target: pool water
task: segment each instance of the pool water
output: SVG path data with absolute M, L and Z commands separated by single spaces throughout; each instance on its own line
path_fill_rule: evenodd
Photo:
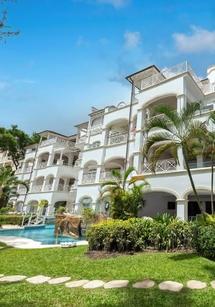
M 60 236 L 56 239 L 54 235 L 54 225 L 47 225 L 39 227 L 35 228 L 17 229 L 4 230 L 0 230 L 0 236 L 14 236 L 27 238 L 32 240 L 41 242 L 43 244 L 57 244 L 65 242 L 75 242 L 80 241 L 80 239 L 76 239 L 66 236 Z

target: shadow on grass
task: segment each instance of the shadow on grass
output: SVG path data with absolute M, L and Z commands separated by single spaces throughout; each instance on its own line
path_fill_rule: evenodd
M 12 247 L 0 242 L 0 252 L 4 251 L 8 249 L 12 249 L 14 247 Z
M 199 258 L 199 255 L 195 253 L 180 253 L 182 254 L 177 254 L 171 255 L 169 259 L 176 261 L 189 260 L 197 258 Z

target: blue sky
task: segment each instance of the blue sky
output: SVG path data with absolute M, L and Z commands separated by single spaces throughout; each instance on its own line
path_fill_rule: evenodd
M 73 125 L 86 120 L 91 106 L 101 107 L 117 103 L 123 100 L 128 101 L 130 89 L 128 83 L 123 80 L 125 76 L 154 63 L 161 68 L 174 65 L 185 60 L 189 61 L 199 76 L 205 77 L 207 66 L 215 63 L 215 1 L 163 0 L 150 1 L 142 0 L 18 0 L 14 3 L 8 4 L 8 24 L 12 26 L 14 30 L 20 30 L 20 36 L 8 39 L 6 43 L 0 42 L 0 125 L 8 126 L 14 123 L 28 132 L 48 129 L 71 135 L 75 131 Z

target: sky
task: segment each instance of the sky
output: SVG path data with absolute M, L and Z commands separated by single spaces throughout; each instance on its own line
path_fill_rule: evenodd
M 14 123 L 30 134 L 34 131 L 52 130 L 69 135 L 75 132 L 73 126 L 87 120 L 92 106 L 99 108 L 109 105 L 117 104 L 121 101 L 130 101 L 130 86 L 125 79 L 126 76 L 147 66 L 154 64 L 161 68 L 168 67 L 187 60 L 199 76 L 205 78 L 207 67 L 215 63 L 215 0 L 158 0 L 154 1 L 140 0 L 21 0 L 9 1 L 0 7 L 1 11 L 7 8 L 8 14 L 7 24 L 14 30 L 20 30 L 19 35 L 0 42 L 0 126 L 9 126 Z

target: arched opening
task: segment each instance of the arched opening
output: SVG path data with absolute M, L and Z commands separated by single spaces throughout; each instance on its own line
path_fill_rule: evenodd
M 34 161 L 33 159 L 30 159 L 26 160 L 26 161 L 24 165 L 24 172 L 31 172 L 33 167 Z
M 198 204 L 194 195 L 193 192 L 191 192 L 187 195 L 188 205 L 188 219 L 191 220 L 195 219 L 197 216 L 201 214 Z M 203 212 L 207 212 L 209 214 L 213 213 L 212 212 L 212 207 L 210 191 L 202 190 L 197 190 L 198 194 L 200 199 L 201 205 Z M 213 208 L 215 212 L 215 200 L 213 203 Z
M 49 157 L 49 153 L 48 152 L 46 153 L 41 154 L 38 158 L 37 168 L 45 168 L 47 166 Z
M 90 208 L 92 207 L 92 203 L 93 201 L 91 197 L 86 195 L 87 196 L 83 196 L 80 200 L 79 202 L 81 205 L 82 210 L 85 208 Z
M 36 214 L 38 209 L 38 201 L 34 200 L 30 201 L 27 205 L 27 211 L 26 209 L 27 213 L 33 214 Z
M 154 217 L 160 214 L 168 213 L 169 214 L 173 216 L 176 216 L 176 196 L 172 194 L 167 192 L 157 191 L 148 191 L 150 192 L 145 192 L 143 196 L 143 206 L 140 210 L 139 212 L 139 216 L 150 217 Z
M 83 174 L 82 183 L 94 183 L 96 179 L 97 167 L 97 162 L 95 161 L 90 161 L 86 163 L 84 167 Z
M 66 209 L 67 201 L 57 201 L 54 206 L 54 211 L 60 213 L 66 211 Z
M 112 173 L 113 170 L 117 170 L 121 172 L 124 168 L 125 163 L 125 159 L 123 158 L 118 157 L 107 160 L 104 164 L 102 171 L 101 169 L 100 177 L 100 181 L 108 180 L 113 178 Z
M 58 187 L 58 191 L 64 191 L 65 181 L 65 179 L 61 178 L 59 180 Z
M 161 97 L 150 102 L 149 102 L 145 108 L 145 114 L 146 118 L 144 119 L 149 120 L 154 116 L 158 116 L 160 115 L 156 114 L 155 113 L 157 107 L 162 105 L 169 106 L 172 110 L 177 111 L 177 99 L 176 95 L 172 95 L 165 97 Z
M 126 119 L 119 119 L 108 126 L 108 130 L 107 143 L 108 145 L 112 145 L 125 142 L 127 141 L 128 133 L 128 120 Z
M 17 213 L 21 213 L 23 210 L 23 204 L 24 206 L 23 201 L 18 201 L 15 205 L 15 210 Z
M 41 177 L 37 177 L 34 181 L 32 188 L 32 192 L 40 192 L 42 189 L 44 180 L 44 176 L 39 176 Z
M 54 176 L 52 175 L 50 175 L 46 177 L 46 181 L 44 189 L 45 191 L 49 191 L 53 190 L 53 188 Z

